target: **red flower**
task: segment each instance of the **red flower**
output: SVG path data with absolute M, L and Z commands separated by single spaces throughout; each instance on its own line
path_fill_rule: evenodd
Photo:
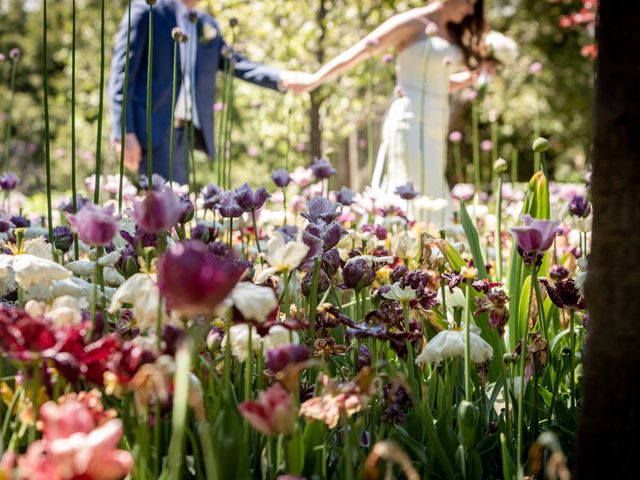
M 291 395 L 278 382 L 267 390 L 259 393 L 257 401 L 246 401 L 241 403 L 238 408 L 242 416 L 255 428 L 266 435 L 291 434 L 295 426 L 295 412 L 293 408 Z

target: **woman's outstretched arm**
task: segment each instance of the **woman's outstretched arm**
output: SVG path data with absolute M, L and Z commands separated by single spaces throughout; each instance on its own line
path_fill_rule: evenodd
M 313 76 L 313 83 L 308 90 L 313 90 L 323 83 L 351 69 L 364 60 L 383 51 L 400 45 L 421 34 L 425 28 L 424 14 L 423 9 L 414 9 L 408 12 L 395 15 L 386 21 L 369 34 L 322 66 Z

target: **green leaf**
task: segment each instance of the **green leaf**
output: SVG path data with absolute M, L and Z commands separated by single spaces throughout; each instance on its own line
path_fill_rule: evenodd
M 482 254 L 478 232 L 466 209 L 465 202 L 462 200 L 460 208 L 460 216 L 462 225 L 468 240 L 474 263 L 474 267 L 478 270 L 478 278 L 483 279 L 489 278 L 485 266 L 485 261 Z

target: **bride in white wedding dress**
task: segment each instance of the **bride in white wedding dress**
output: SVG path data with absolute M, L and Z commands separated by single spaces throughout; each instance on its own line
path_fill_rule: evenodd
M 446 177 L 446 155 L 449 114 L 449 93 L 474 84 L 481 72 L 493 74 L 493 64 L 483 61 L 483 36 L 486 30 L 483 0 L 442 0 L 392 16 L 368 35 L 324 65 L 311 78 L 313 83 L 305 90 L 312 90 L 324 82 L 344 72 L 374 55 L 390 48 L 396 48 L 397 87 L 382 128 L 382 140 L 371 183 L 372 188 L 392 193 L 399 186 L 411 182 L 421 194 L 434 198 L 451 199 Z

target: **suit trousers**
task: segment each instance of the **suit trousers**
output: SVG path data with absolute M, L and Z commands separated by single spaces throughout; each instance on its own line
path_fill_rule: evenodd
M 198 150 L 208 155 L 205 147 L 204 138 L 202 131 L 196 128 L 189 123 L 185 123 L 179 128 L 174 128 L 173 181 L 179 184 L 184 184 L 188 183 L 191 164 L 190 163 L 192 144 L 194 150 Z M 170 177 L 170 141 L 168 140 L 152 150 L 152 169 L 153 173 L 159 174 L 168 181 Z M 147 151 L 145 142 L 142 142 L 142 158 L 139 169 L 140 175 L 146 175 L 147 171 Z

